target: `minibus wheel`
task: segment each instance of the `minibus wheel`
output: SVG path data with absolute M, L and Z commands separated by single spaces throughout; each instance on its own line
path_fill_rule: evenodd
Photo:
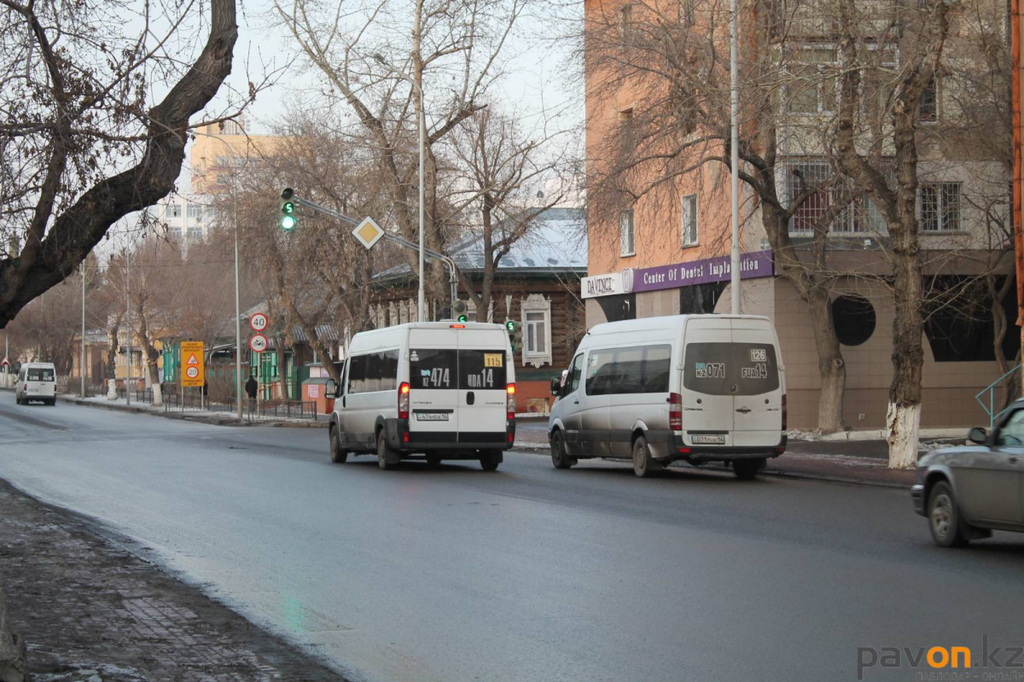
M 502 460 L 502 456 L 500 452 L 486 451 L 482 455 L 480 461 L 481 466 L 484 471 L 493 471 L 497 470 Z
M 330 455 L 332 463 L 345 463 L 347 460 L 348 453 L 343 449 L 338 428 L 333 423 L 330 427 Z
M 641 435 L 636 438 L 633 445 L 633 466 L 635 475 L 642 478 L 654 476 L 663 469 L 662 465 L 653 458 L 647 445 L 645 437 Z
M 377 443 L 378 464 L 380 469 L 385 470 L 393 469 L 396 465 L 387 460 L 392 454 L 391 448 L 388 446 L 384 429 L 382 429 L 378 432 Z
M 574 458 L 569 457 L 566 451 L 565 444 L 564 435 L 561 429 L 557 429 L 552 436 L 551 443 L 551 455 L 553 466 L 557 469 L 568 469 L 579 461 Z

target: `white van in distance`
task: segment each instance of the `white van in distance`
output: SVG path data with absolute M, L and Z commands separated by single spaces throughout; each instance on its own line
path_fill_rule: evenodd
M 54 363 L 30 362 L 22 365 L 19 371 L 15 387 L 16 404 L 26 405 L 31 401 L 39 401 L 53 406 L 56 401 L 56 372 Z
M 552 393 L 559 397 L 551 412 L 548 429 L 553 463 L 556 468 L 569 468 L 581 458 L 600 457 L 632 459 L 636 476 L 648 477 L 676 459 L 698 464 L 715 460 L 730 463 L 739 478 L 753 478 L 768 458 L 782 454 L 786 447 L 786 393 L 777 335 L 768 318 L 748 315 L 676 315 L 598 324 L 586 334 L 562 380 L 552 379 Z
M 380 468 L 389 469 L 413 453 L 423 453 L 433 466 L 446 459 L 478 459 L 485 470 L 494 471 L 503 460 L 503 451 L 512 447 L 515 434 L 515 375 L 508 333 L 502 324 L 445 321 L 404 324 L 356 334 L 351 341 L 329 426 L 331 461 L 345 462 L 349 454 L 376 454 Z

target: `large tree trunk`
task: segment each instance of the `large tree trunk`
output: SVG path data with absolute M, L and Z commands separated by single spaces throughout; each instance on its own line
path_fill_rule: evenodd
M 923 297 L 923 283 L 920 260 L 916 256 L 916 250 L 909 252 L 898 245 L 895 250 L 897 272 L 894 289 L 895 310 L 892 359 L 894 374 L 890 388 L 887 415 L 887 436 L 890 468 L 905 469 L 916 466 L 921 407 L 921 389 L 923 362 L 923 316 L 921 308 Z M 900 241 L 917 243 L 916 234 L 909 238 L 905 237 Z
M 811 319 L 814 332 L 820 379 L 820 388 L 817 430 L 822 433 L 832 433 L 844 429 L 842 420 L 846 378 L 846 367 L 833 321 L 831 301 L 827 291 L 818 289 L 808 297 Z
M 21 253 L 0 259 L 0 327 L 4 327 L 27 303 L 62 281 L 73 272 L 107 233 L 109 227 L 126 215 L 154 204 L 173 190 L 184 160 L 190 119 L 210 102 L 231 70 L 233 50 L 237 37 L 235 0 L 210 0 L 210 32 L 203 50 L 185 74 L 158 104 L 149 110 L 146 146 L 140 162 L 125 171 L 104 179 L 82 193 L 74 204 L 57 216 L 42 208 L 53 205 L 57 191 L 57 177 L 41 191 L 37 214 L 38 224 L 34 224 Z M 51 218 L 52 223 L 47 230 L 46 224 Z

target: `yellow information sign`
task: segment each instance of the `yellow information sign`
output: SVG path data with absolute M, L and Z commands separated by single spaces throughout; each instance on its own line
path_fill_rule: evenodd
M 500 353 L 484 353 L 484 367 L 489 368 L 499 368 L 503 366 L 503 360 L 504 354 Z
M 181 368 L 181 387 L 201 387 L 204 383 L 205 372 L 204 367 L 204 343 L 200 341 L 181 341 L 180 346 Z

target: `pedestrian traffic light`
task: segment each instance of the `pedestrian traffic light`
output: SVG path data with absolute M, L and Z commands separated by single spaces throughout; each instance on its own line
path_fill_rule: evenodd
M 290 188 L 285 188 L 282 192 L 281 197 L 282 199 L 280 211 L 280 227 L 285 231 L 291 231 L 297 226 L 297 217 L 295 211 L 295 204 L 293 200 L 293 190 Z
M 522 346 L 522 334 L 518 323 L 513 320 L 506 320 L 505 325 L 509 335 L 511 349 L 514 353 Z

